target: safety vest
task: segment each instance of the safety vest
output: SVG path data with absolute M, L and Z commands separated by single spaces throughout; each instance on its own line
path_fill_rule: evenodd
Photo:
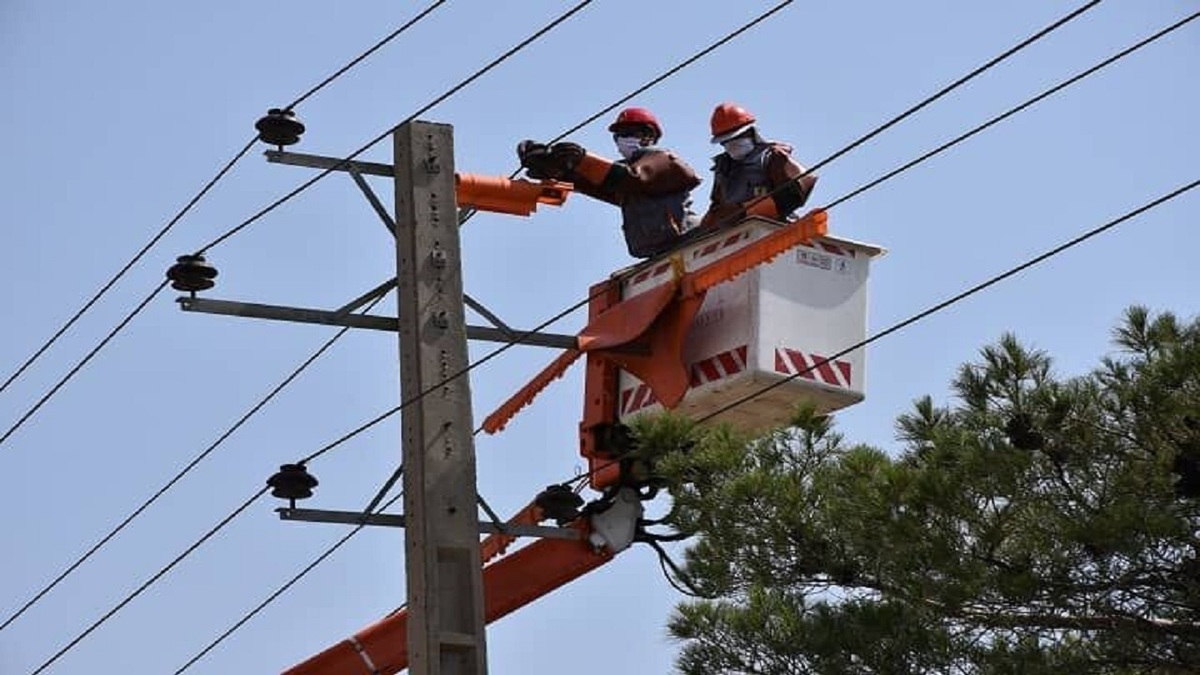
M 714 158 L 714 183 L 725 203 L 742 203 L 769 193 L 771 189 L 771 183 L 766 166 L 774 145 L 770 143 L 757 143 L 749 154 L 739 160 L 735 160 L 726 153 L 722 153 Z
M 635 257 L 647 258 L 666 251 L 675 245 L 680 234 L 696 226 L 699 218 L 691 209 L 690 189 L 656 196 L 631 196 L 623 200 L 620 206 L 622 214 L 622 227 L 629 254 Z M 663 151 L 652 146 L 639 149 L 629 160 L 619 160 L 633 166 L 643 157 L 650 153 Z

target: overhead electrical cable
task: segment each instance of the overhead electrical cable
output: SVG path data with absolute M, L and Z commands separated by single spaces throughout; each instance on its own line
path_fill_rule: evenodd
M 353 152 L 330 167 L 325 169 L 241 222 L 201 248 L 197 253 L 201 254 L 229 239 L 269 213 L 290 200 L 330 174 L 349 165 L 354 159 L 395 132 L 402 126 L 412 121 L 450 97 L 531 44 L 590 4 L 594 0 L 583 0 L 571 8 L 439 96 L 400 122 L 381 133 Z
M 1 393 L 17 379 L 87 312 L 183 218 L 251 149 L 257 140 L 254 136 L 192 198 L 96 292 L 43 344 L 0 384 Z M 300 96 L 283 110 L 290 110 L 319 91 L 376 51 L 403 33 L 448 0 L 437 0 L 423 11 Z
M 830 361 L 845 355 L 904 328 L 1021 272 L 1191 190 L 1200 185 L 1200 180 L 1196 180 L 1147 203 L 1074 238 L 900 322 L 783 380 L 737 400 L 696 420 L 702 422 L 754 398 L 788 381 L 796 379 Z M 996 121 L 1025 108 L 1106 65 L 1190 21 L 1194 16 L 1176 24 L 1078 76 L 990 122 L 921 157 L 921 162 L 986 128 Z M 359 525 L 353 532 L 345 537 L 251 612 L 185 665 L 176 675 L 188 667 L 235 631 L 261 609 L 324 559 L 363 526 Z M 844 202 L 899 173 L 895 171 L 887 174 L 883 180 L 874 181 L 833 202 L 827 208 Z M 674 564 L 660 547 L 656 546 L 662 564 L 671 566 L 678 578 L 686 580 L 686 575 Z M 918 161 L 904 165 L 905 169 L 917 165 Z M 674 580 L 664 569 L 664 573 L 674 586 Z
M 290 111 L 361 62 L 415 25 L 447 1 L 448 0 L 435 0 L 422 11 L 395 29 L 386 36 L 351 60 L 298 97 L 283 109 Z
M 215 440 L 189 462 L 170 479 L 83 554 L 70 564 L 49 583 L 0 624 L 1 632 L 33 606 L 130 524 L 229 438 L 252 417 L 293 381 L 349 331 L 350 327 L 344 327 L 338 331 L 273 388 Z M 378 297 L 361 310 L 364 315 L 384 298 Z
M 144 582 L 137 588 L 71 640 L 33 671 L 30 675 L 36 675 L 44 671 L 90 634 L 132 601 L 218 532 L 226 525 L 247 509 L 268 491 L 269 487 L 263 487 L 208 531 L 200 538 Z
M 1179 29 L 1200 17 L 1200 11 L 1191 14 L 1133 44 L 1088 68 L 1045 90 L 1041 93 L 980 124 L 958 136 L 827 204 L 822 208 L 830 209 L 847 201 L 897 176 L 971 137 L 1069 87 Z M 787 188 L 787 184 L 747 202 L 747 208 L 757 203 L 769 198 Z M 796 180 L 811 173 L 813 169 L 809 169 Z
M 0 436 L 0 446 L 8 439 L 48 401 L 133 319 L 138 314 L 165 288 L 168 282 L 164 280 L 129 313 L 94 347 L 25 412 Z
M 1053 22 L 1030 36 L 919 102 L 806 170 L 810 173 L 828 164 L 846 154 L 956 89 L 1005 60 L 1019 52 L 1098 5 L 1101 0 L 1093 0 L 1084 4 Z
M 106 282 L 60 327 L 0 385 L 0 392 L 4 391 L 31 366 L 64 334 L 87 312 L 164 236 L 214 187 L 253 146 L 257 139 L 252 138 L 175 215 L 124 265 Z M 155 290 L 154 296 L 160 291 L 165 282 Z M 120 326 L 128 322 L 126 319 Z
M 239 629 L 333 554 L 366 526 L 366 522 L 360 522 L 287 581 L 260 602 L 175 671 L 173 675 L 179 675 L 186 671 Z M 373 507 L 364 510 L 364 515 L 376 513 L 381 513 L 403 497 L 402 490 L 377 509 Z M 389 480 L 380 491 L 381 495 L 386 493 L 393 481 Z

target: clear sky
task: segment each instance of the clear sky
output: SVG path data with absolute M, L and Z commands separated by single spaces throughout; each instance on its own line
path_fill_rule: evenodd
M 426 5 L 400 2 L 179 3 L 0 0 L 0 128 L 5 132 L 0 177 L 0 376 L 7 377 L 112 274 L 253 134 L 253 122 L 270 107 L 284 105 Z M 1110 68 L 831 212 L 832 231 L 890 249 L 871 271 L 870 326 L 880 330 L 986 277 L 1197 178 L 1200 25 L 1190 25 Z M 164 292 L 89 365 L 0 447 L 0 512 L 7 514 L 0 573 L 0 615 L 7 617 L 219 435 L 333 332 L 331 328 L 182 313 Z M 902 3 L 801 1 L 633 101 L 656 110 L 667 130 L 664 140 L 705 175 L 700 201 L 708 195 L 708 116 L 718 101 L 735 99 L 758 114 L 763 134 L 794 144 L 800 161 L 814 163 L 1081 3 L 1026 0 L 998 3 L 921 0 Z M 1130 303 L 1196 315 L 1199 194 L 1189 194 L 870 348 L 867 399 L 837 418 L 848 438 L 895 451 L 893 420 L 924 393 L 944 402 L 956 367 L 1006 330 L 1053 354 L 1060 374 L 1084 373 L 1111 349 L 1107 332 Z M 352 332 L 148 512 L 0 635 L 0 673 L 29 673 L 258 489 L 279 464 L 298 459 L 399 402 L 396 337 L 390 333 Z M 769 2 L 597 2 L 424 117 L 454 125 L 458 170 L 508 174 L 518 139 L 555 136 L 771 6 Z M 345 532 L 342 526 L 279 522 L 265 498 L 62 658 L 48 672 L 171 673 Z M 309 129 L 297 151 L 343 156 L 397 122 L 573 4 L 568 2 L 451 0 L 416 27 L 298 108 Z M 641 547 L 488 629 L 491 672 L 668 673 L 675 650 L 663 625 L 679 595 L 662 579 L 653 552 Z M 324 180 L 210 253 L 221 274 L 210 298 L 334 308 L 393 274 L 392 241 L 346 175 Z M 1197 9 L 1183 0 L 1111 0 L 869 144 L 824 168 L 812 203 L 825 203 Z M 515 327 L 531 327 L 584 297 L 589 284 L 628 264 L 614 208 L 579 197 L 527 220 L 483 213 L 463 228 L 466 290 Z M 404 600 L 402 532 L 372 528 L 360 535 L 188 672 L 276 673 L 374 621 Z M 0 396 L 0 427 L 8 427 L 156 285 L 176 255 L 195 250 L 312 175 L 310 170 L 266 164 L 257 148 L 47 355 Z M 478 439 L 480 491 L 501 513 L 514 512 L 544 486 L 576 474 L 582 379 L 577 367 L 497 436 Z M 392 419 L 312 463 L 320 484 L 313 508 L 360 509 L 399 460 L 399 419 Z M 554 356 L 527 346 L 512 350 L 473 373 L 475 416 L 482 418 Z M 582 129 L 572 139 L 612 156 L 606 119 Z M 572 333 L 584 324 L 578 312 L 552 328 Z M 391 149 L 383 143 L 365 158 L 389 163 Z

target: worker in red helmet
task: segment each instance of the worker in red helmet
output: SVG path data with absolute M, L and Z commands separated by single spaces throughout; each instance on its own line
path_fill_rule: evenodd
M 693 169 L 674 153 L 656 145 L 663 135 L 661 126 L 654 114 L 645 108 L 633 107 L 621 111 L 609 128 L 621 159 L 612 161 L 591 153 L 576 143 L 560 142 L 551 146 L 533 141 L 522 141 L 518 146 L 518 155 L 530 178 L 563 180 L 573 183 L 577 191 L 621 207 L 622 227 L 629 254 L 639 258 L 653 257 L 674 247 L 683 233 L 698 226 L 699 217 L 692 211 L 690 193 L 701 181 Z
M 715 157 L 713 167 L 714 177 L 709 208 L 702 221 L 701 231 L 727 227 L 753 215 L 779 220 L 789 220 L 795 210 L 804 205 L 817 180 L 817 175 L 806 175 L 806 169 L 791 157 L 792 147 L 788 144 L 765 140 L 759 133 L 755 116 L 737 104 L 725 102 L 718 105 L 711 116 L 712 143 L 723 146 L 723 152 Z

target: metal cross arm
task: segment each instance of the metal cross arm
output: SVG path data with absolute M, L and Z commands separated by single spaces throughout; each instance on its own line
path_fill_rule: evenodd
M 323 325 L 332 325 L 395 332 L 399 332 L 399 319 L 395 317 L 348 313 L 341 310 L 327 310 L 293 307 L 185 296 L 176 299 L 183 311 Z M 538 332 L 526 332 L 518 329 L 468 325 L 464 327 L 468 339 L 474 340 L 564 349 L 575 348 L 577 338 L 573 335 Z
M 281 507 L 276 510 L 281 520 L 358 525 L 360 524 L 390 527 L 405 527 L 407 523 L 404 514 L 366 514 L 356 511 L 342 511 Z M 583 538 L 582 532 L 576 528 L 562 527 L 552 527 L 524 524 L 497 523 L 490 521 L 478 521 L 478 532 L 490 534 L 501 534 L 512 536 L 578 540 Z
M 529 217 L 539 204 L 561 206 L 574 188 L 572 184 L 552 180 L 538 181 L 464 173 L 455 173 L 455 185 L 458 207 Z M 374 208 L 383 215 L 377 200 L 373 198 L 361 175 L 394 176 L 394 167 L 385 164 L 274 150 L 267 150 L 265 154 L 269 162 L 333 171 L 347 171 L 371 201 Z

